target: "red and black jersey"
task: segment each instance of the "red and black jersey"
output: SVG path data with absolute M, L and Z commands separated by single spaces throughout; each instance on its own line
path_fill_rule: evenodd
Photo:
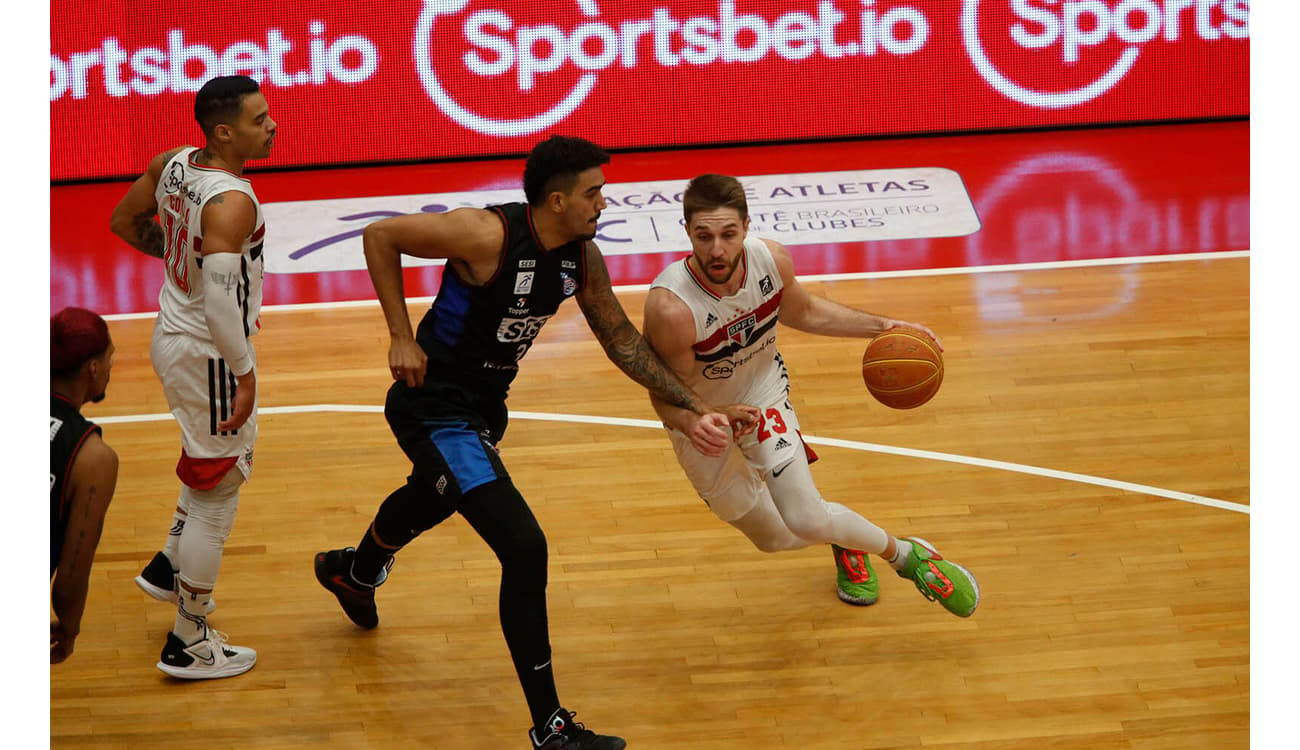
M 50 500 L 51 522 L 51 578 L 58 567 L 66 529 L 69 509 L 66 494 L 70 471 L 81 448 L 91 433 L 103 433 L 99 426 L 83 417 L 73 404 L 58 394 L 51 393 L 50 422 Z

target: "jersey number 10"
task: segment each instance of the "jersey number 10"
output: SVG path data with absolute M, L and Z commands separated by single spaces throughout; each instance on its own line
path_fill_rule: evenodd
M 167 274 L 179 289 L 188 295 L 191 289 L 188 277 L 188 252 L 189 238 L 187 224 L 187 217 L 180 219 L 170 210 L 160 212 L 166 239 L 164 262 Z

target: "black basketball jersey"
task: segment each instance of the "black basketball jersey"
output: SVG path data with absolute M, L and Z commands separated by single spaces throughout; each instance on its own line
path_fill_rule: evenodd
M 51 523 L 51 578 L 56 570 L 59 562 L 68 519 L 68 500 L 65 496 L 70 470 L 83 444 L 92 432 L 102 432 L 100 427 L 82 416 L 76 407 L 59 395 L 51 393 L 50 420 L 50 501 Z
M 584 242 L 578 239 L 548 252 L 538 243 L 528 203 L 511 203 L 487 207 L 499 215 L 506 230 L 501 262 L 492 278 L 482 286 L 470 286 L 459 277 L 450 263 L 445 267 L 440 289 L 433 304 L 418 326 L 417 341 L 429 357 L 425 383 L 450 382 L 485 398 L 504 399 L 521 360 L 548 319 L 554 315 L 560 304 L 580 290 L 585 282 Z

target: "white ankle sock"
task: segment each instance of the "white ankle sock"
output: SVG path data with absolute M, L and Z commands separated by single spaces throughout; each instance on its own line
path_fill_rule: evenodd
M 206 615 L 208 607 L 208 602 L 212 597 L 211 592 L 198 595 L 191 594 L 182 587 L 179 593 L 178 611 L 174 623 L 173 632 L 187 645 L 192 644 L 204 636 L 207 630 Z
M 887 561 L 896 571 L 902 571 L 906 565 L 910 557 L 911 547 L 911 542 L 894 538 L 896 549 L 895 555 Z

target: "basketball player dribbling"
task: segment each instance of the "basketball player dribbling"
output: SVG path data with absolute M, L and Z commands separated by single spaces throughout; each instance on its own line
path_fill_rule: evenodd
M 135 581 L 150 597 L 177 603 L 177 614 L 156 666 L 168 675 L 189 680 L 240 675 L 255 666 L 255 650 L 232 645 L 207 622 L 225 543 L 235 520 L 241 485 L 250 477 L 256 432 L 257 383 L 255 354 L 249 338 L 258 331 L 262 294 L 264 225 L 261 207 L 243 171 L 247 161 L 269 157 L 277 127 L 256 81 L 247 76 L 221 76 L 206 82 L 196 94 L 194 115 L 205 136 L 205 147 L 177 147 L 156 156 L 114 209 L 111 228 L 117 235 L 146 254 L 163 259 L 165 271 L 150 353 L 171 411 L 181 428 L 181 453 L 176 472 L 182 484 L 166 543 Z
M 651 395 L 652 404 L 666 426 L 680 465 L 713 513 L 745 534 L 761 552 L 798 549 L 815 544 L 831 544 L 837 567 L 838 598 L 855 606 L 874 604 L 879 594 L 878 580 L 867 555 L 879 555 L 924 595 L 960 617 L 972 615 L 980 599 L 975 578 L 964 568 L 944 558 L 925 539 L 897 539 L 844 505 L 824 500 L 814 485 L 809 464 L 816 458 L 802 441 L 797 417 L 789 401 L 789 377 L 776 345 L 776 321 L 801 331 L 830 336 L 872 338 L 895 326 L 911 326 L 935 335 L 923 326 L 856 310 L 809 293 L 796 278 L 790 253 L 781 243 L 748 235 L 749 219 L 744 188 L 736 178 L 708 173 L 691 180 L 681 199 L 693 253 L 665 269 L 655 280 L 645 302 L 644 335 L 656 351 L 688 385 L 712 403 L 745 403 L 760 407 L 759 428 L 738 438 L 720 458 L 691 451 L 679 428 L 681 410 Z

